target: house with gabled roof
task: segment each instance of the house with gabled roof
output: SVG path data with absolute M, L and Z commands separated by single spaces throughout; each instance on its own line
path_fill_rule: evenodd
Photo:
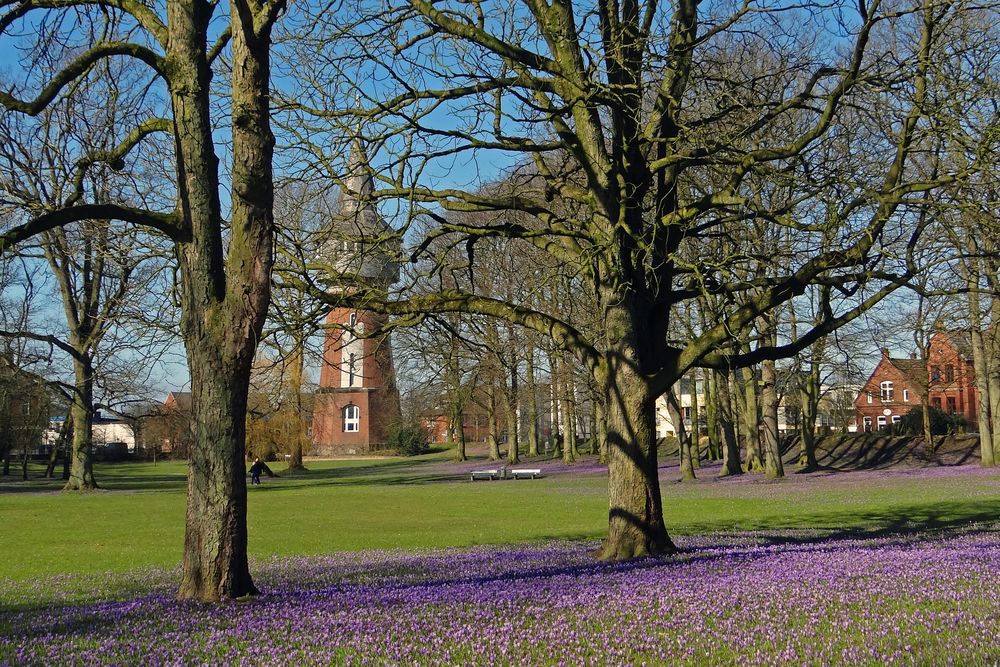
M 938 330 L 931 337 L 926 360 L 912 354 L 907 358 L 892 358 L 888 349 L 882 349 L 882 358 L 854 401 L 858 431 L 876 431 L 896 423 L 913 408 L 921 406 L 921 396 L 926 393 L 929 405 L 950 414 L 962 415 L 971 424 L 976 424 L 978 399 L 970 348 L 970 335 L 966 332 Z

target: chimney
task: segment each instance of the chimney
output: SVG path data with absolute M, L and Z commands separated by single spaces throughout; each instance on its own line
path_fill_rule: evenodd
M 915 352 L 911 352 L 910 356 L 911 360 L 916 360 L 917 358 L 917 353 Z
M 886 348 L 882 348 L 882 354 L 883 358 L 888 358 L 890 353 L 889 348 L 885 347 Z

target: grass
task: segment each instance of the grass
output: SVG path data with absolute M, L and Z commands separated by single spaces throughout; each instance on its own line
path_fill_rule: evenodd
M 96 472 L 104 490 L 87 494 L 60 494 L 56 482 L 0 480 L 0 665 L 289 664 L 325 665 L 384 664 L 642 664 L 659 665 L 998 664 L 1000 649 L 993 639 L 1000 598 L 995 582 L 1000 563 L 1000 472 L 974 466 L 799 474 L 772 483 L 759 475 L 717 479 L 718 466 L 704 467 L 695 483 L 676 483 L 676 466 L 660 470 L 666 518 L 681 551 L 673 557 L 611 564 L 597 562 L 592 554 L 607 526 L 606 472 L 592 460 L 573 466 L 538 460 L 547 477 L 534 481 L 469 482 L 466 473 L 484 462 L 452 464 L 440 453 L 413 459 L 311 462 L 307 473 L 281 476 L 249 490 L 251 572 L 265 594 L 233 604 L 205 605 L 175 601 L 184 516 L 185 466 L 177 463 L 101 465 Z
M 535 542 L 556 539 L 600 539 L 607 527 L 606 475 L 592 463 L 566 469 L 545 460 L 539 464 L 554 473 L 535 481 L 470 483 L 465 474 L 472 464 L 450 464 L 442 452 L 412 459 L 311 461 L 307 473 L 264 480 L 264 485 L 248 490 L 250 557 L 259 559 L 373 549 L 407 549 Z M 719 532 L 800 529 L 827 531 L 833 536 L 852 537 L 945 528 L 996 519 L 1000 514 L 1000 475 L 969 466 L 939 474 L 878 472 L 796 475 L 771 483 L 756 475 L 718 481 L 715 468 L 702 469 L 697 483 L 675 483 L 676 469 L 664 469 L 662 487 L 667 524 L 672 535 L 700 535 Z M 185 463 L 169 462 L 99 464 L 95 473 L 104 490 L 85 494 L 58 494 L 60 483 L 42 480 L 0 482 L 0 579 L 23 580 L 41 576 L 125 571 L 146 567 L 173 567 L 180 562 L 185 504 Z

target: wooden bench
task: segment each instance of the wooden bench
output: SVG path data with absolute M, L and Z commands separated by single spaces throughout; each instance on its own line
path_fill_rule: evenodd
M 524 478 L 534 479 L 542 476 L 542 471 L 539 469 L 513 469 L 509 471 L 514 480 Z
M 475 470 L 471 472 L 470 480 L 474 481 L 478 479 L 485 479 L 494 480 L 499 477 L 500 473 L 499 469 L 491 469 L 489 470 Z

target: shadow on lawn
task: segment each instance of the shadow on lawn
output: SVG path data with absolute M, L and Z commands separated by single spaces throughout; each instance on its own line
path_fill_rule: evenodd
M 766 517 L 754 522 L 742 522 L 732 525 L 731 529 L 738 532 L 753 531 L 773 544 L 800 544 L 849 539 L 879 539 L 919 535 L 935 538 L 970 532 L 994 532 L 1000 529 L 1000 501 L 992 499 L 980 501 L 957 501 L 907 505 L 855 512 L 840 511 L 797 516 L 792 521 L 782 516 Z M 719 532 L 720 524 L 715 522 L 711 524 L 691 524 L 686 527 L 692 534 L 710 534 Z

